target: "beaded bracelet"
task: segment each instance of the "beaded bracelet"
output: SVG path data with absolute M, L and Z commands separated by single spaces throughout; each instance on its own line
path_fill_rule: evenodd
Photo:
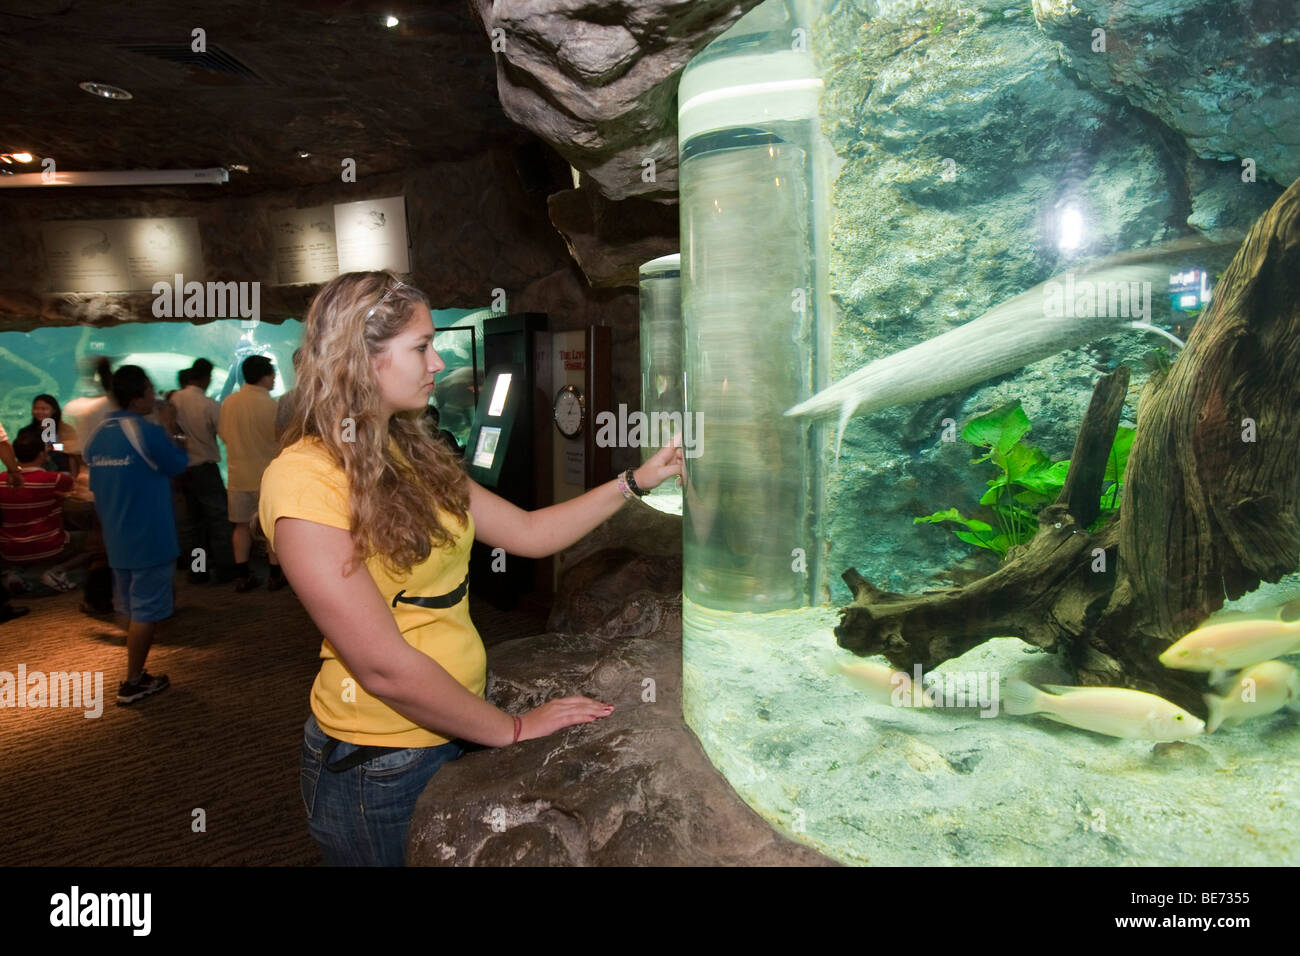
M 627 472 L 618 474 L 617 478 L 618 486 L 624 497 L 629 500 L 636 497 L 629 487 L 626 478 Z

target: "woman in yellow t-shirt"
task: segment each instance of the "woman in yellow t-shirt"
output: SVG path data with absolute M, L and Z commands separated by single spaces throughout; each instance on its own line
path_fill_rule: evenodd
M 609 715 L 612 706 L 584 697 L 558 698 L 520 716 L 510 716 L 484 700 L 487 655 L 468 613 L 467 576 L 470 546 L 474 538 L 523 557 L 542 558 L 574 543 L 613 514 L 633 492 L 643 493 L 682 470 L 681 448 L 665 447 L 645 464 L 575 499 L 533 512 L 524 511 L 471 481 L 458 458 L 420 422 L 437 374 L 445 365 L 432 347 L 433 321 L 424 294 L 389 272 L 342 274 L 319 290 L 305 317 L 294 413 L 281 439 L 281 450 L 262 477 L 258 519 L 295 592 L 322 633 L 322 666 L 313 686 L 302 752 L 301 787 L 311 831 L 330 865 L 401 865 L 414 802 L 438 767 L 464 752 L 460 740 L 499 747 Z

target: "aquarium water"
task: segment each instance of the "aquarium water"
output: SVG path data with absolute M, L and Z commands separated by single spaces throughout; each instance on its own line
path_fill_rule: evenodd
M 102 390 L 94 375 L 94 364 L 100 356 L 108 357 L 114 369 L 127 364 L 139 365 L 148 374 L 159 397 L 178 387 L 177 374 L 203 357 L 214 364 L 208 395 L 220 402 L 242 384 L 241 364 L 250 355 L 266 355 L 272 360 L 277 379 L 270 393 L 276 399 L 294 386 L 292 354 L 301 340 L 301 324 L 295 320 L 275 323 L 226 318 L 201 324 L 178 322 L 140 322 L 95 329 L 87 326 L 37 328 L 27 333 L 0 332 L 0 379 L 5 387 L 0 396 L 0 421 L 11 435 L 31 420 L 32 399 L 39 394 L 51 394 L 65 407 L 73 398 L 101 396 Z M 442 400 L 443 427 L 453 430 L 464 444 L 473 408 L 473 389 L 443 388 L 442 379 L 463 367 L 467 378 L 472 357 L 471 336 L 478 334 L 479 381 L 482 377 L 482 310 L 451 309 L 432 312 L 439 332 L 435 344 L 448 367 L 440 377 L 435 404 Z M 223 446 L 220 468 L 225 480 L 226 468 Z
M 1017 402 L 1031 425 L 1027 437 L 1049 462 L 1066 460 L 1098 377 L 1124 363 L 1134 373 L 1121 420 L 1132 428 L 1143 382 L 1174 359 L 1206 300 L 1179 277 L 1214 275 L 1227 261 L 1197 254 L 1170 264 L 1170 284 L 1143 290 L 1147 328 L 1116 324 L 1094 342 L 1065 341 L 1057 354 L 937 395 L 923 366 L 903 368 L 897 392 L 915 397 L 849 420 L 837 459 L 833 419 L 787 416 L 786 411 L 872 362 L 942 335 L 1050 279 L 1114 254 L 1195 236 L 1239 237 L 1282 191 L 1276 181 L 1243 191 L 1240 167 L 1193 143 L 1200 129 L 1172 129 L 1117 96 L 1069 43 L 1069 17 L 1052 3 L 1014 6 L 766 0 L 689 63 L 678 90 L 684 408 L 701 419 L 703 455 L 687 460 L 684 486 L 683 707 L 707 754 L 744 800 L 788 836 L 845 863 L 873 865 L 1235 865 L 1300 863 L 1300 713 L 1287 708 L 1189 739 L 1163 741 L 1106 735 L 1001 708 L 997 690 L 1015 678 L 1037 685 L 1073 683 L 1069 663 L 1007 634 L 936 667 L 932 682 L 994 691 L 979 707 L 959 695 L 934 708 L 885 703 L 844 677 L 842 665 L 864 662 L 838 646 L 833 632 L 851 596 L 840 576 L 851 567 L 884 591 L 912 594 L 965 583 L 996 571 L 1002 556 L 971 545 L 942 524 L 913 520 L 951 507 L 972 515 L 994 472 L 959 434 L 977 416 Z M 1150 11 L 1156 33 L 1181 16 L 1210 47 L 1225 22 L 1214 4 L 1191 2 Z M 1225 607 L 1269 612 L 1300 595 L 1300 577 L 1292 575 Z M 1170 56 L 1144 77 L 1181 96 L 1180 62 Z M 643 351 L 643 374 L 652 376 L 660 358 Z

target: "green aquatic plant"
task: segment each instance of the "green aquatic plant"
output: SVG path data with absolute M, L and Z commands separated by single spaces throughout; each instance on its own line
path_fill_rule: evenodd
M 1142 359 L 1150 375 L 1157 375 L 1162 376 L 1168 373 L 1172 366 L 1172 357 L 1166 348 L 1161 347 L 1152 350 L 1144 355 Z
M 993 463 L 998 473 L 987 482 L 989 488 L 977 502 L 991 511 L 995 524 L 962 514 L 954 507 L 914 519 L 914 524 L 949 522 L 961 526 L 952 533 L 964 542 L 1005 556 L 1011 548 L 1028 542 L 1037 531 L 1037 510 L 1058 498 L 1068 476 L 1069 460 L 1053 462 L 1042 450 L 1024 440 L 1032 426 L 1019 401 L 1001 406 L 971 420 L 961 432 L 962 439 L 986 451 L 970 464 Z M 1118 511 L 1124 474 L 1135 430 L 1121 425 L 1110 450 L 1102 493 L 1100 514 L 1090 530 L 1100 527 Z

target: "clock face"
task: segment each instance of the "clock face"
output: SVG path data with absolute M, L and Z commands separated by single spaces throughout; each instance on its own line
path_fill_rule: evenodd
M 559 431 L 567 438 L 575 438 L 583 429 L 585 418 L 585 404 L 577 387 L 569 385 L 563 387 L 557 395 L 553 406 L 555 423 Z

